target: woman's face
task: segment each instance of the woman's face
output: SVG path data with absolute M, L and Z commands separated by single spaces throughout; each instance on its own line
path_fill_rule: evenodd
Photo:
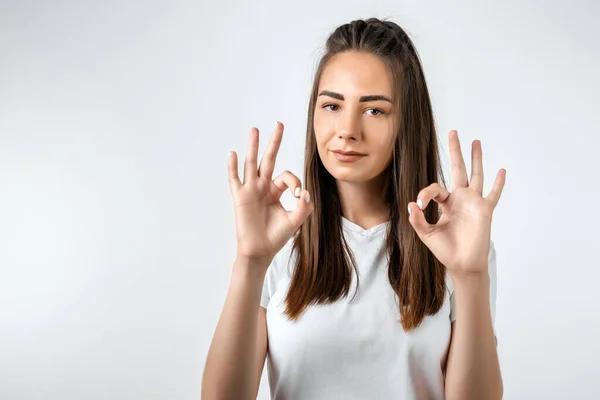
M 326 169 L 337 180 L 353 182 L 364 182 L 379 176 L 386 168 L 390 162 L 396 137 L 396 114 L 392 112 L 392 88 L 390 74 L 385 64 L 376 56 L 368 53 L 344 52 L 331 59 L 325 68 L 320 79 L 314 117 L 314 124 L 318 153 Z

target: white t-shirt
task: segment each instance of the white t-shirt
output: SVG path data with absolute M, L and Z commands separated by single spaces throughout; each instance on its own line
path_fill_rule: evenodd
M 267 361 L 271 398 L 275 400 L 396 399 L 444 399 L 444 372 L 442 368 L 449 346 L 451 334 L 451 322 L 455 320 L 453 286 L 449 273 L 446 278 L 447 290 L 443 305 L 437 314 L 425 318 L 419 327 L 408 333 L 403 330 L 396 296 L 388 281 L 388 262 L 385 241 L 388 222 L 366 230 L 343 217 L 342 222 L 345 238 L 353 253 L 360 277 L 358 291 L 353 299 L 356 283 L 354 275 L 349 295 L 331 304 L 310 306 L 297 321 L 290 321 L 283 313 L 285 306 L 284 300 L 291 280 L 294 263 L 291 241 L 276 255 L 267 272 L 263 289 L 261 304 L 267 311 L 268 353 Z M 489 254 L 490 296 L 492 321 L 495 315 L 496 281 L 496 261 L 494 245 L 491 241 Z

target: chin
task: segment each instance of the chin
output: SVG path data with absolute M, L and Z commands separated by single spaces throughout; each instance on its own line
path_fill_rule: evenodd
M 353 182 L 359 183 L 368 181 L 372 179 L 378 175 L 376 171 L 372 171 L 366 166 L 362 166 L 358 163 L 353 163 L 346 165 L 335 165 L 335 161 L 333 166 L 332 163 L 324 164 L 326 169 L 333 177 L 335 179 L 340 181 Z

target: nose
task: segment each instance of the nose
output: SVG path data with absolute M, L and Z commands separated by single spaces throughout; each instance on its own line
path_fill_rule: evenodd
M 339 122 L 338 137 L 340 139 L 351 141 L 356 141 L 361 139 L 361 129 L 360 118 L 356 116 L 349 112 L 347 112 L 340 118 Z

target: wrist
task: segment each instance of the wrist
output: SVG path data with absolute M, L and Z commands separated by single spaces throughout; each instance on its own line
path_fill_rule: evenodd
M 490 278 L 487 269 L 484 271 L 475 273 L 473 272 L 469 273 L 451 274 L 452 279 L 455 292 L 457 291 L 462 292 L 479 293 L 489 291 L 490 287 Z
M 272 259 L 268 258 L 250 258 L 238 256 L 234 262 L 232 274 L 235 279 L 246 281 L 260 281 L 261 286 L 262 285 L 268 268 Z

